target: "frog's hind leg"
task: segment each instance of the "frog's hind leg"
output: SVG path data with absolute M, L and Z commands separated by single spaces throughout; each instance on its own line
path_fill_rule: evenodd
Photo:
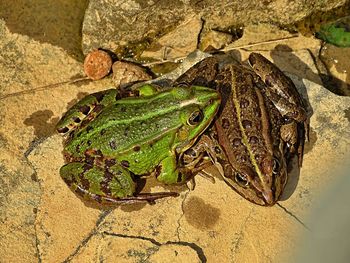
M 131 174 L 128 170 L 118 165 L 116 165 L 109 167 L 107 166 L 103 168 L 89 164 L 76 162 L 72 162 L 63 166 L 60 171 L 61 176 L 68 186 L 78 195 L 87 200 L 92 200 L 104 204 L 119 204 L 141 202 L 152 202 L 157 199 L 172 196 L 177 196 L 177 193 L 159 192 L 161 193 L 148 193 L 135 195 L 135 183 Z
M 90 121 L 95 118 L 98 113 L 105 107 L 113 103 L 120 98 L 119 92 L 115 89 L 110 89 L 98 92 L 86 96 L 77 103 L 67 111 L 58 123 L 56 127 L 58 132 L 64 134 L 69 134 L 69 133 L 85 123 Z

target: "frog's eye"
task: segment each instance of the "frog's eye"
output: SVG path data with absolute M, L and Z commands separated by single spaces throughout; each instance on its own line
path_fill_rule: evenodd
M 192 126 L 199 124 L 203 119 L 203 113 L 200 111 L 199 110 L 192 112 L 192 113 L 189 118 L 188 120 L 188 124 Z
M 239 173 L 235 173 L 235 180 L 239 185 L 243 187 L 247 187 L 249 183 L 247 179 L 244 175 L 242 175 Z
M 283 120 L 284 124 L 288 124 L 292 122 L 293 120 L 293 119 L 287 116 L 283 116 Z
M 280 165 L 279 161 L 275 158 L 273 160 L 273 174 L 278 174 L 280 170 Z

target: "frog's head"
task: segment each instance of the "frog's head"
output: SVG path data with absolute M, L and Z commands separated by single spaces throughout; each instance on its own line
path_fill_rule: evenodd
M 285 159 L 282 153 L 279 149 L 275 149 L 273 154 L 266 154 L 248 165 L 242 165 L 239 167 L 233 167 L 229 162 L 218 159 L 222 167 L 222 174 L 225 182 L 246 199 L 256 204 L 266 206 L 272 206 L 278 201 L 287 181 L 287 169 Z
M 178 132 L 175 144 L 178 152 L 182 152 L 192 146 L 198 137 L 210 124 L 214 118 L 219 108 L 221 100 L 220 94 L 216 90 L 199 86 L 193 86 L 189 87 L 177 87 L 173 89 L 174 96 L 178 98 L 180 102 L 181 114 L 179 115 L 182 125 Z

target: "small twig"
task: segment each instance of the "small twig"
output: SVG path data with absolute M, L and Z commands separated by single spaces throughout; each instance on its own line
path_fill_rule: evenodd
M 292 35 L 292 36 L 276 39 L 269 40 L 265 41 L 248 44 L 239 46 L 236 46 L 219 49 L 208 53 L 219 52 L 217 51 L 222 51 L 226 52 L 232 50 L 249 48 L 250 47 L 263 45 L 281 42 L 284 41 L 294 38 L 298 37 L 300 35 Z M 159 61 L 156 61 L 148 63 L 142 64 L 143 66 L 147 67 L 151 66 L 165 63 L 170 62 L 176 63 L 186 58 L 187 56 L 180 57 L 170 60 L 172 59 L 164 59 L 164 55 L 163 54 L 163 59 Z
M 11 97 L 21 95 L 34 93 L 38 91 L 43 91 L 49 89 L 55 88 L 62 85 L 68 84 L 72 84 L 81 81 L 90 79 L 87 77 L 83 77 L 73 80 L 71 80 L 53 84 L 50 84 L 27 90 L 25 90 L 8 94 L 4 95 L 5 96 L 0 97 L 0 101 L 1 100 Z
M 288 37 L 276 39 L 264 41 L 250 44 L 239 46 L 237 46 L 226 48 L 221 49 L 220 51 L 227 51 L 239 49 L 243 49 L 255 46 L 270 44 L 275 43 L 281 42 L 287 40 L 298 37 L 298 35 L 293 35 Z

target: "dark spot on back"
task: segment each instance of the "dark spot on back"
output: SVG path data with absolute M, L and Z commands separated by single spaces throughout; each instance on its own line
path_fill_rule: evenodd
M 241 99 L 240 103 L 240 107 L 243 108 L 243 109 L 248 107 L 249 105 L 249 100 L 242 98 L 244 99 Z
M 75 123 L 80 123 L 81 121 L 81 119 L 77 117 L 74 117 L 72 118 Z
M 96 99 L 98 102 L 101 102 L 104 97 L 105 94 L 102 92 L 99 92 L 92 94 Z
M 121 163 L 122 166 L 126 168 L 128 168 L 130 164 L 129 163 L 127 160 L 122 160 Z
M 83 171 L 84 173 L 92 168 L 92 165 L 91 165 L 87 163 L 85 163 L 82 168 L 83 168 Z
M 85 156 L 85 162 L 88 164 L 90 164 L 88 169 L 91 169 L 91 165 L 94 163 L 94 159 L 96 159 L 92 156 L 89 155 Z
M 91 126 L 87 126 L 86 128 L 86 132 L 90 132 L 93 128 Z
M 254 144 L 258 143 L 259 140 L 258 139 L 256 136 L 251 136 L 249 139 L 249 143 Z
M 230 123 L 228 119 L 226 118 L 222 118 L 221 123 L 221 124 L 224 129 L 228 129 L 230 127 Z
M 57 131 L 60 133 L 65 133 L 69 131 L 70 130 L 66 127 L 59 127 L 61 128 L 57 128 Z
M 101 136 L 105 134 L 106 130 L 107 129 L 102 129 L 100 132 L 100 134 Z
M 114 159 L 109 159 L 105 160 L 105 165 L 108 167 L 110 167 L 116 164 L 116 160 Z
M 239 138 L 235 138 L 234 140 L 233 138 L 232 145 L 234 147 L 239 147 L 241 144 L 241 139 Z
M 247 160 L 247 156 L 246 155 L 242 155 L 240 158 L 241 162 L 246 162 Z
M 218 74 L 216 78 L 216 80 L 220 81 L 223 80 L 224 80 L 225 76 L 222 74 Z
M 101 180 L 100 187 L 102 192 L 107 195 L 111 195 L 111 190 L 109 186 L 113 178 L 113 174 L 110 172 L 106 170 L 104 172 L 104 176 L 102 182 Z
M 87 115 L 88 114 L 90 110 L 90 106 L 86 105 L 84 105 L 79 108 L 80 112 L 81 112 L 85 115 Z
M 133 147 L 133 151 L 137 152 L 140 151 L 141 147 L 138 145 L 137 145 Z
M 248 129 L 252 127 L 252 122 L 248 120 L 243 120 L 242 123 L 242 125 L 244 129 Z

